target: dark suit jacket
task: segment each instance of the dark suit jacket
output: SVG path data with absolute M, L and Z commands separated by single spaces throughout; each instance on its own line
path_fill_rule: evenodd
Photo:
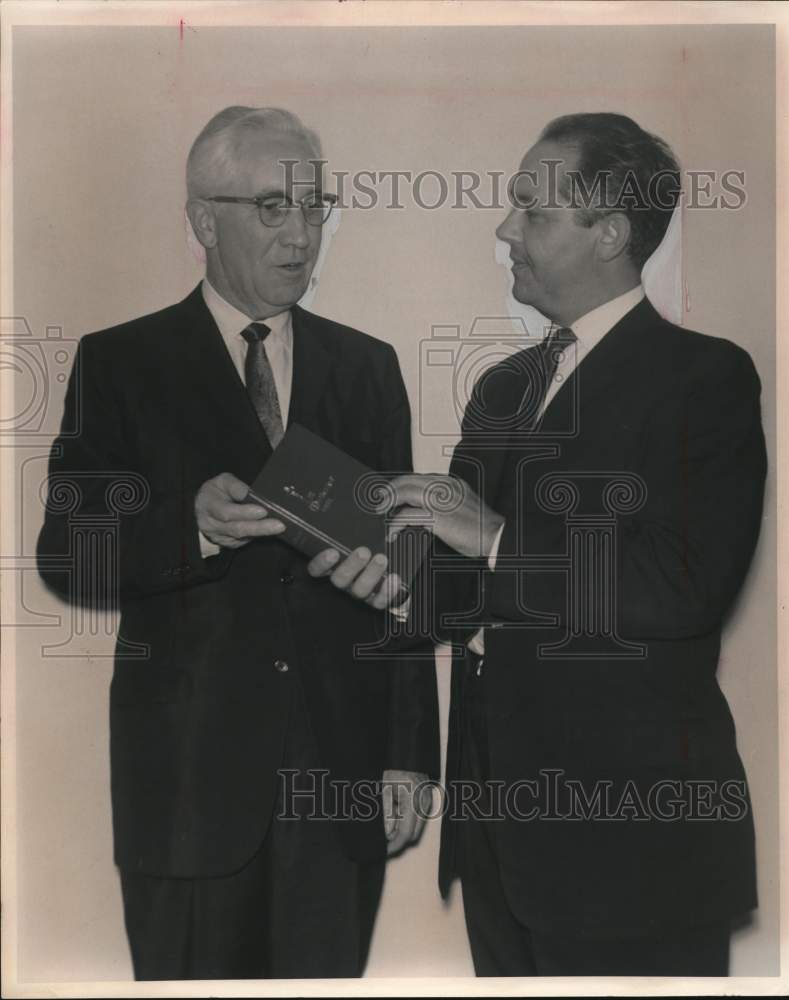
M 376 641 L 375 612 L 306 573 L 306 559 L 277 539 L 263 539 L 203 560 L 192 502 L 202 483 L 226 470 L 251 483 L 270 453 L 269 445 L 198 286 L 183 302 L 149 316 L 82 338 L 66 399 L 64 429 L 81 420 L 81 434 L 57 439 L 52 453 L 49 503 L 39 545 L 41 574 L 52 587 L 76 601 L 95 601 L 107 585 L 107 569 L 94 559 L 90 573 L 75 581 L 47 567 L 47 558 L 69 552 L 69 517 L 57 500 L 63 480 L 75 480 L 83 498 L 77 514 L 95 521 L 108 514 L 107 474 L 133 473 L 147 482 L 148 500 L 120 517 L 118 566 L 121 621 L 111 696 L 112 795 L 116 862 L 141 873 L 183 877 L 215 876 L 237 871 L 259 847 L 271 816 L 295 685 L 302 684 L 312 728 L 329 781 L 379 780 L 385 767 L 438 773 L 437 713 L 434 672 L 423 665 L 354 657 L 354 644 Z M 295 307 L 292 399 L 289 416 L 377 470 L 410 469 L 411 459 L 409 406 L 394 350 L 383 342 Z M 366 860 L 386 853 L 381 816 L 338 822 L 349 856 Z M 148 659 L 124 658 L 124 642 L 149 646 Z
M 489 505 L 507 516 L 495 573 L 484 573 L 484 610 L 471 613 L 485 623 L 485 685 L 491 777 L 511 785 L 522 779 L 538 780 L 516 803 L 525 815 L 536 806 L 549 814 L 544 769 L 559 770 L 561 791 L 566 779 L 579 780 L 588 799 L 611 782 L 611 809 L 592 809 L 592 819 L 507 819 L 495 825 L 503 883 L 514 912 L 528 925 L 644 932 L 664 925 L 720 919 L 755 906 L 753 826 L 747 797 L 734 782 L 745 782 L 731 714 L 716 680 L 722 623 L 745 577 L 759 533 L 766 463 L 760 416 L 760 383 L 748 354 L 729 342 L 691 332 L 664 321 L 646 300 L 624 317 L 588 355 L 552 400 L 537 431 L 515 436 L 506 449 L 477 445 L 469 414 L 450 470 L 479 490 Z M 601 481 L 624 471 L 631 482 L 620 495 L 614 547 L 593 566 L 589 553 L 574 551 L 593 576 L 609 557 L 615 586 L 613 641 L 593 658 L 575 659 L 543 648 L 568 636 L 568 521 L 560 487 L 541 478 L 555 473 L 578 490 L 572 517 L 605 512 Z M 515 413 L 523 382 L 512 378 L 513 365 L 500 364 L 475 404 L 497 414 Z M 467 574 L 455 571 L 439 589 L 443 606 L 456 612 L 477 604 L 476 564 L 469 560 Z M 459 776 L 461 664 L 454 665 L 447 780 Z M 445 892 L 453 874 L 456 823 L 444 821 L 440 884 Z M 686 801 L 687 816 L 718 811 L 717 818 L 645 819 L 638 805 L 670 817 L 678 788 Z M 718 783 L 707 805 L 687 804 L 696 780 Z M 547 557 L 525 574 L 506 569 L 506 557 Z M 644 646 L 644 655 L 614 655 L 625 641 Z M 627 491 L 643 488 L 642 505 L 628 511 Z M 590 602 L 602 628 L 605 605 L 598 592 Z M 585 600 L 592 592 L 586 575 L 576 595 Z M 555 811 L 571 813 L 572 800 L 565 794 Z M 475 627 L 454 630 L 454 638 L 465 642 Z M 634 808 L 617 809 L 628 789 Z M 522 461 L 517 487 L 515 466 Z

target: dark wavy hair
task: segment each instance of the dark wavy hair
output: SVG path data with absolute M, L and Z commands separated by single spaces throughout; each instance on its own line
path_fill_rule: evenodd
M 680 195 L 681 184 L 679 163 L 665 140 L 643 130 L 635 121 L 623 115 L 612 113 L 580 113 L 555 118 L 544 128 L 540 138 L 578 149 L 578 178 L 570 181 L 570 196 L 578 207 L 577 222 L 589 227 L 602 216 L 618 211 L 627 214 L 631 227 L 631 237 L 627 249 L 628 256 L 640 269 L 662 240 Z

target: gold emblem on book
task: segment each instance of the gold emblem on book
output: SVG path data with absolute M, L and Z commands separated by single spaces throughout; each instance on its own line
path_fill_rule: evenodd
M 286 485 L 282 488 L 285 493 L 293 498 L 301 501 L 307 506 L 309 510 L 315 513 L 324 513 L 329 510 L 335 499 L 329 495 L 335 483 L 335 476 L 330 476 L 320 491 L 307 491 L 306 496 L 298 491 L 294 485 Z

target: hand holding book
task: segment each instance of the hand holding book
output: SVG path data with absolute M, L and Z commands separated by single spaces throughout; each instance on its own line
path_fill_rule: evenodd
M 274 518 L 268 517 L 268 512 L 258 504 L 248 502 L 249 487 L 230 472 L 225 472 L 205 482 L 196 495 L 194 507 L 197 526 L 200 533 L 217 552 L 222 548 L 234 549 L 239 548 L 256 538 L 281 534 L 285 529 L 284 524 Z
M 386 497 L 379 510 L 395 512 L 388 520 L 389 537 L 412 529 L 414 525 L 429 527 L 430 531 L 461 555 L 471 558 L 494 557 L 505 519 L 490 508 L 461 480 L 455 477 L 432 474 L 409 474 L 395 477 L 387 484 Z M 360 598 L 368 600 L 378 608 L 390 607 L 396 600 L 389 587 L 376 590 L 384 569 L 361 554 L 354 553 L 341 562 L 337 552 L 330 551 L 318 554 L 307 567 L 313 576 L 331 575 L 332 584 Z
M 259 505 L 285 526 L 280 538 L 314 559 L 308 568 L 312 576 L 332 575 L 334 584 L 380 609 L 405 598 L 402 588 L 407 590 L 420 566 L 430 541 L 429 533 L 418 527 L 409 527 L 390 538 L 387 513 L 391 508 L 392 493 L 386 474 L 374 472 L 333 445 L 297 424 L 292 424 L 249 490 L 248 501 Z

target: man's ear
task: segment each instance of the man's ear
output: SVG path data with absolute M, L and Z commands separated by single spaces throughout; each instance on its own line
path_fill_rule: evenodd
M 630 221 L 624 212 L 614 212 L 598 220 L 595 225 L 598 229 L 598 237 L 596 245 L 596 252 L 599 260 L 606 262 L 614 259 L 625 251 L 630 241 L 631 233 Z
M 207 249 L 213 248 L 217 242 L 216 226 L 213 208 L 208 202 L 198 198 L 190 198 L 187 202 L 186 209 L 188 217 L 195 235 L 203 247 Z

